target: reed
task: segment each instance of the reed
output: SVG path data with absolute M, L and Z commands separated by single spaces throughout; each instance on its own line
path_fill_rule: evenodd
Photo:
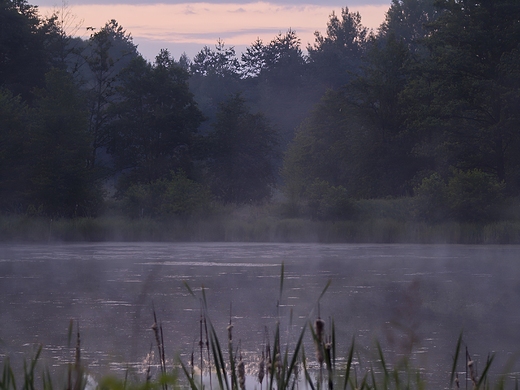
M 265 242 L 380 243 L 428 243 L 487 244 L 520 244 L 520 213 L 505 214 L 498 221 L 487 223 L 461 223 L 452 221 L 429 223 L 417 221 L 410 214 L 408 199 L 387 200 L 357 200 L 358 213 L 348 220 L 320 221 L 302 217 L 285 217 L 274 205 L 229 207 L 209 215 L 178 218 L 131 218 L 118 214 L 113 214 L 92 218 L 57 219 L 11 215 L 0 216 L 0 241 L 46 242 L 151 241 L 218 242 L 229 241 L 252 242 Z

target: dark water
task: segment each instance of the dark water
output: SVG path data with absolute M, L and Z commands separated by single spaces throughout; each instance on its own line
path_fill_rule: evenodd
M 447 383 L 457 338 L 461 330 L 473 359 L 483 368 L 488 352 L 496 352 L 495 369 L 502 369 L 508 360 L 520 351 L 520 246 L 335 245 L 218 243 L 212 244 L 103 243 L 99 244 L 36 245 L 1 245 L 0 251 L 0 356 L 29 357 L 37 344 L 43 344 L 46 364 L 58 367 L 73 357 L 73 348 L 68 348 L 68 326 L 71 319 L 78 320 L 81 336 L 82 357 L 94 374 L 128 369 L 139 370 L 155 339 L 151 330 L 153 305 L 163 326 L 167 359 L 172 362 L 179 355 L 186 360 L 199 341 L 200 301 L 189 293 L 185 282 L 199 298 L 204 285 L 210 317 L 224 342 L 231 311 L 235 344 L 239 342 L 245 358 L 250 363 L 258 359 L 264 340 L 265 326 L 272 332 L 279 316 L 284 342 L 293 343 L 309 319 L 315 320 L 318 310 L 317 300 L 330 279 L 332 283 L 319 303 L 320 315 L 328 322 L 334 317 L 340 358 L 346 356 L 353 335 L 365 366 L 375 359 L 375 339 L 380 341 L 391 364 L 410 352 L 414 363 L 442 383 Z M 282 261 L 285 267 L 282 298 L 278 307 Z

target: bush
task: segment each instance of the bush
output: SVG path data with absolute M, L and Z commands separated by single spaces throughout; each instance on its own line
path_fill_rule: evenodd
M 310 215 L 313 219 L 324 220 L 342 220 L 352 218 L 354 213 L 354 206 L 348 195 L 347 190 L 341 186 L 332 186 L 327 182 L 316 179 L 307 191 L 308 207 Z
M 419 186 L 414 189 L 415 200 L 414 209 L 415 218 L 428 222 L 440 222 L 446 220 L 449 216 L 447 189 L 447 185 L 438 173 L 433 173 L 431 176 L 424 178 Z
M 505 184 L 500 182 L 493 176 L 476 169 L 466 171 L 454 170 L 447 183 L 436 173 L 422 180 L 421 184 L 415 188 L 415 214 L 417 219 L 429 222 L 439 222 L 450 219 L 461 222 L 487 222 L 495 220 L 499 217 L 499 207 L 503 203 Z
M 505 184 L 499 181 L 493 176 L 476 169 L 467 171 L 456 170 L 448 182 L 447 191 L 451 213 L 456 220 L 463 222 L 487 222 L 498 219 L 499 206 L 504 202 L 504 196 Z
M 206 211 L 210 208 L 211 202 L 211 197 L 208 189 L 200 184 L 188 179 L 182 171 L 181 173 L 172 173 L 172 179 L 163 179 L 157 180 L 149 184 L 134 184 L 127 189 L 123 197 L 123 211 L 132 217 L 147 217 L 170 216 L 188 216 Z

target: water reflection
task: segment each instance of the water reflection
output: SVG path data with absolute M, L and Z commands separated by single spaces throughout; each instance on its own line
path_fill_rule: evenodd
M 374 358 L 374 339 L 381 341 L 390 362 L 411 351 L 418 365 L 445 378 L 451 367 L 451 360 L 457 337 L 462 329 L 475 358 L 484 360 L 488 352 L 497 350 L 497 368 L 519 350 L 520 288 L 519 246 L 330 245 L 302 244 L 198 244 L 104 243 L 99 244 L 41 245 L 1 245 L 0 250 L 0 354 L 15 356 L 29 351 L 36 342 L 44 344 L 48 361 L 55 366 L 71 359 L 72 348 L 67 348 L 67 334 L 70 318 L 78 320 L 82 338 L 83 357 L 92 370 L 125 369 L 130 366 L 140 369 L 154 339 L 151 329 L 153 302 L 163 326 L 167 353 L 171 360 L 178 354 L 187 358 L 199 340 L 200 301 L 192 296 L 185 283 L 200 297 L 203 285 L 208 302 L 211 319 L 225 341 L 231 308 L 235 339 L 240 341 L 245 359 L 251 362 L 258 358 L 264 341 L 265 326 L 273 331 L 277 319 L 281 318 L 284 342 L 294 343 L 300 328 L 317 314 L 317 300 L 329 279 L 333 281 L 321 302 L 319 310 L 324 319 L 334 318 L 341 357 L 346 355 L 353 335 L 365 359 Z M 279 303 L 281 262 L 286 265 L 282 299 Z

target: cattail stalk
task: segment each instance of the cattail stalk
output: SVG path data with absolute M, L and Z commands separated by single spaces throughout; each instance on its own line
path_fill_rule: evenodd
M 474 388 L 478 387 L 477 386 L 478 381 L 477 380 L 477 376 L 476 371 L 474 366 L 474 362 L 471 358 L 467 348 L 466 346 L 466 352 L 467 366 L 469 370 L 469 375 Z
M 209 341 L 207 323 L 206 316 L 204 313 L 204 319 L 205 339 L 205 344 L 207 349 L 208 357 L 208 371 L 210 383 L 210 390 L 212 390 L 212 385 L 211 366 L 211 357 L 209 345 Z
M 262 351 L 262 356 L 259 365 L 258 380 L 261 386 L 261 390 L 262 388 L 262 384 L 265 374 L 265 354 L 263 350 Z
M 241 390 L 245 390 L 245 367 L 244 363 L 242 359 L 242 355 L 240 352 L 239 362 L 237 366 L 237 371 L 239 386 Z
M 158 350 L 158 354 L 160 362 L 160 366 L 162 375 L 166 375 L 166 365 L 165 361 L 164 342 L 163 332 L 162 328 L 162 324 L 158 326 L 157 322 L 157 318 L 155 308 L 153 308 L 153 312 L 154 322 L 151 328 L 154 332 L 155 337 Z M 167 390 L 167 385 L 165 382 L 162 386 L 163 390 Z

